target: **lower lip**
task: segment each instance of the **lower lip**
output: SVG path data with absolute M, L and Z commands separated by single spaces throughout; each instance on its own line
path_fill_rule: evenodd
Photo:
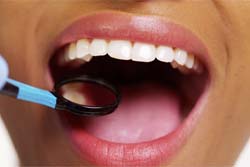
M 171 133 L 165 136 L 155 140 L 139 143 L 130 144 L 114 143 L 99 139 L 89 134 L 82 128 L 77 129 L 71 121 L 71 117 L 64 114 L 59 114 L 69 138 L 79 152 L 83 159 L 100 166 L 136 166 L 140 167 L 149 166 L 157 166 L 163 163 L 168 163 L 172 156 L 177 153 L 190 135 L 206 102 L 208 91 L 208 84 L 205 90 L 188 116 L 178 128 Z M 107 38 L 107 33 L 104 31 L 99 31 L 103 28 L 110 28 L 117 22 L 125 25 L 129 27 L 127 21 L 128 21 L 126 16 L 116 16 L 113 14 L 105 13 L 98 15 L 88 16 L 70 26 L 59 38 L 55 45 L 58 47 L 81 38 L 84 37 L 102 37 Z M 137 20 L 152 26 L 157 25 L 155 31 L 166 32 L 166 38 L 162 40 L 158 38 L 149 38 L 145 37 L 141 42 L 147 42 L 147 40 L 154 43 L 165 44 L 184 49 L 200 56 L 204 63 L 208 62 L 206 57 L 207 53 L 204 47 L 193 35 L 189 35 L 186 30 L 168 23 L 167 24 L 150 18 L 140 19 L 137 16 Z M 122 37 L 124 39 L 131 39 L 136 38 L 135 41 L 137 41 L 140 34 L 133 26 L 131 31 L 137 32 L 136 35 Z M 110 36 L 110 38 L 121 38 L 123 33 L 117 31 L 113 33 L 114 37 Z M 169 32 L 174 31 L 176 38 L 169 39 Z M 187 37 L 190 41 L 187 46 L 187 41 L 182 39 L 183 36 Z M 105 15 L 110 16 L 108 20 L 102 21 Z M 91 29 L 91 22 L 95 27 L 95 31 Z M 89 23 L 83 28 L 85 22 Z M 122 17 L 119 19 L 116 17 Z M 150 37 L 149 31 L 148 33 Z

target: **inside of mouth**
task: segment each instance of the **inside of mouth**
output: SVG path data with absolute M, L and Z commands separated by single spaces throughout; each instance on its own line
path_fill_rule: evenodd
M 76 60 L 64 65 L 59 64 L 60 51 L 58 51 L 52 58 L 49 66 L 54 83 L 66 77 L 80 75 L 88 75 L 94 77 L 102 78 L 107 81 L 114 84 L 120 89 L 122 97 L 121 103 L 115 111 L 110 115 L 99 117 L 79 117 L 65 112 L 63 118 L 68 122 L 71 127 L 79 133 L 82 131 L 86 132 L 98 138 L 112 142 L 121 143 L 136 143 L 154 140 L 167 135 L 171 133 L 179 127 L 192 110 L 204 91 L 208 83 L 208 73 L 206 69 L 200 74 L 195 73 L 187 74 L 183 74 L 177 70 L 172 68 L 170 64 L 158 61 L 154 61 L 149 63 L 119 60 L 111 58 L 108 55 L 95 57 L 89 62 L 82 63 L 81 61 Z

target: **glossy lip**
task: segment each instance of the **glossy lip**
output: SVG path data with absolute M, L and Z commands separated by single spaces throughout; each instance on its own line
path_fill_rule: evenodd
M 140 42 L 151 43 L 161 45 L 165 45 L 183 49 L 195 55 L 199 58 L 209 71 L 210 61 L 206 47 L 202 43 L 201 41 L 188 30 L 178 25 L 160 17 L 154 16 L 139 16 L 120 12 L 106 11 L 96 13 L 84 16 L 73 23 L 59 36 L 55 42 L 55 50 L 69 43 L 77 40 L 83 38 L 121 39 Z M 63 114 L 60 114 L 66 130 L 66 132 L 74 145 L 84 159 L 94 164 L 102 166 L 155 166 L 168 162 L 171 158 L 181 147 L 190 135 L 205 105 L 209 90 L 210 80 L 206 86 L 205 90 L 188 116 L 176 130 L 165 136 L 155 140 L 146 142 L 131 144 L 113 143 L 99 139 L 87 133 L 82 129 L 80 130 L 73 128 L 71 124 Z

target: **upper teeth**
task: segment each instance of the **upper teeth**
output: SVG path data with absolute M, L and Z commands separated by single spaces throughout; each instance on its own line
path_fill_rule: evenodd
M 117 40 L 114 40 L 110 41 L 110 42 L 108 46 L 108 50 L 107 54 L 108 53 L 110 57 L 123 60 L 130 60 L 131 58 L 132 45 L 130 41 Z
M 141 43 L 135 42 L 131 54 L 131 59 L 134 61 L 147 62 L 151 62 L 155 60 L 156 56 L 156 47 L 154 45 L 150 44 Z
M 183 50 L 177 48 L 177 49 L 167 46 L 156 46 L 152 44 L 143 43 L 139 42 L 133 42 L 125 40 L 112 40 L 108 41 L 103 39 L 94 39 L 91 41 L 87 39 L 82 39 L 72 43 L 66 47 L 66 51 L 64 53 L 64 57 L 66 61 L 71 61 L 77 59 L 81 59 L 88 62 L 95 56 L 101 56 L 108 55 L 113 58 L 123 60 L 129 60 L 143 62 L 151 62 L 156 59 L 163 62 L 170 63 L 176 68 L 179 66 L 188 70 L 192 69 L 192 70 L 200 72 L 201 66 L 199 62 L 194 55 L 190 54 Z

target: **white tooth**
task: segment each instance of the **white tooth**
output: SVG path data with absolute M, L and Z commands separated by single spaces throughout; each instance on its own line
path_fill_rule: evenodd
M 76 44 L 76 52 L 77 58 L 78 58 L 82 59 L 86 61 L 86 59 L 87 59 L 89 58 L 85 58 L 89 55 L 89 45 L 90 45 L 88 40 L 84 39 L 80 39 L 82 40 L 78 40 Z
M 80 104 L 84 104 L 86 103 L 86 99 L 85 98 L 82 94 L 75 91 L 65 91 L 67 92 L 63 93 L 63 97 L 68 100 L 72 101 L 72 102 Z
M 189 56 L 188 54 L 187 60 L 185 64 L 185 65 L 188 69 L 192 69 L 192 68 L 194 64 L 194 56 L 190 54 Z
M 168 62 L 172 62 L 174 59 L 175 54 L 173 49 L 171 47 L 163 46 L 159 46 L 156 51 L 156 57 L 159 61 Z
M 186 51 L 179 49 L 178 48 L 175 52 L 175 61 L 180 65 L 184 65 L 186 63 L 188 54 L 187 53 Z
M 93 57 L 93 56 L 89 54 L 87 55 L 86 56 L 82 58 L 85 62 L 90 62 Z
M 106 41 L 106 40 L 99 39 L 95 39 L 91 42 L 89 50 L 91 55 L 94 56 L 103 56 L 107 54 L 107 50 L 108 44 Z
M 132 45 L 130 41 L 118 40 L 113 40 L 109 43 L 108 48 L 108 53 L 110 57 L 123 60 L 129 60 L 131 59 L 131 55 Z
M 68 61 L 73 60 L 77 58 L 76 55 L 76 44 L 75 43 L 71 43 L 66 49 L 65 53 L 65 57 L 66 61 Z
M 142 43 L 135 43 L 132 50 L 131 57 L 133 61 L 145 62 L 149 62 L 154 61 L 156 52 L 156 49 L 154 45 Z

